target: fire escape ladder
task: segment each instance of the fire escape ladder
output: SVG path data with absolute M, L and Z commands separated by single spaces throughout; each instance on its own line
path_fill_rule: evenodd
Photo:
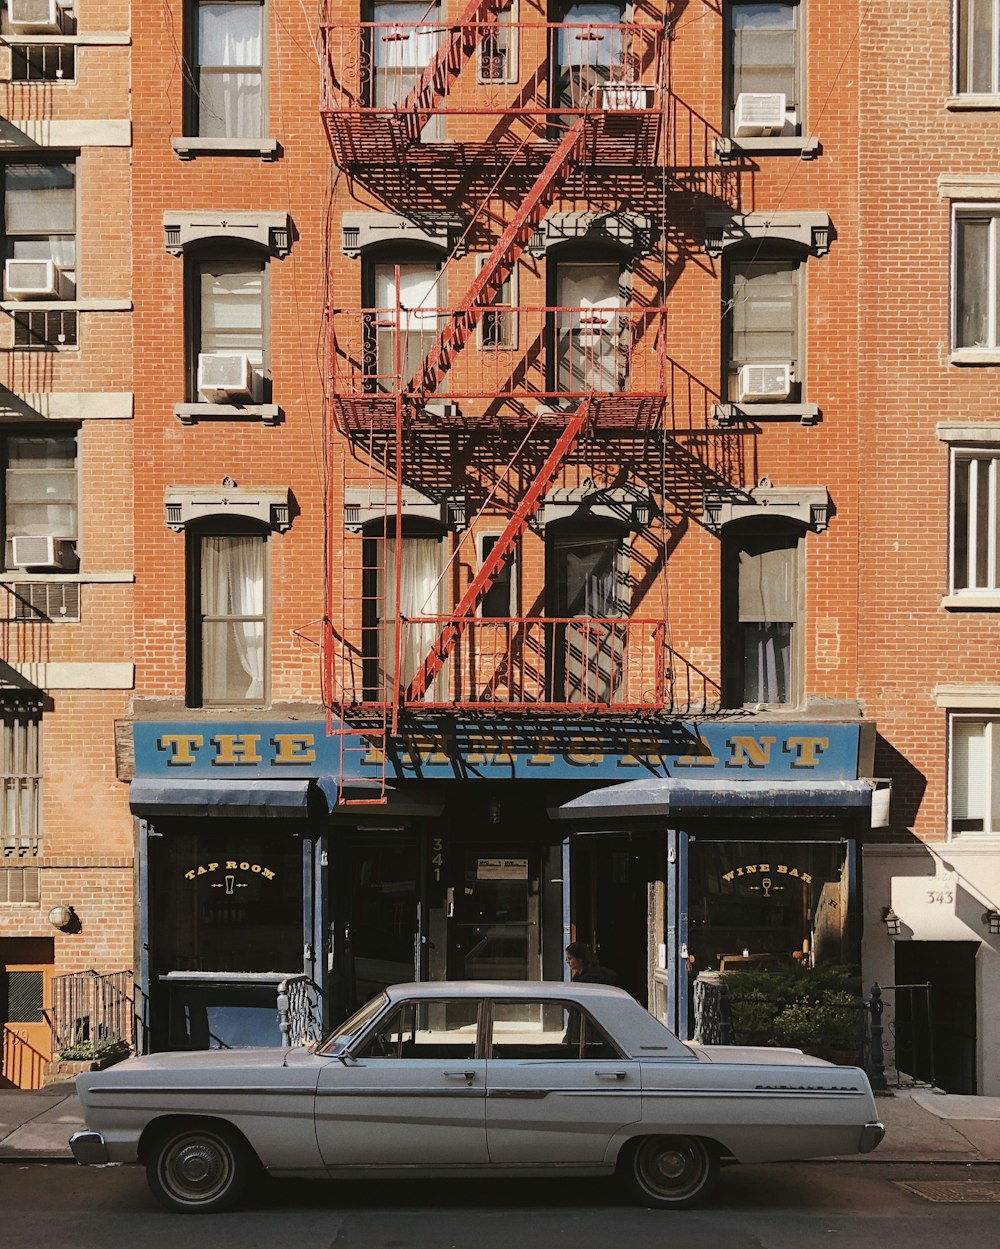
M 443 376 L 449 370 L 513 269 L 561 185 L 563 178 L 573 163 L 584 132 L 586 117 L 582 114 L 566 132 L 494 247 L 484 260 L 482 267 L 408 385 L 407 392 L 419 402 L 435 392 Z
M 438 50 L 400 106 L 400 111 L 404 116 L 412 115 L 414 128 L 410 136 L 411 140 L 418 140 L 431 115 L 430 111 L 445 98 L 452 83 L 459 75 L 483 34 L 486 27 L 494 25 L 507 0 L 471 0 L 455 25 L 451 27 Z
M 515 544 L 532 516 L 536 513 L 548 488 L 587 421 L 591 402 L 586 398 L 572 414 L 546 460 L 510 517 L 505 528 L 454 610 L 453 619 L 447 624 L 405 692 L 405 701 L 419 702 L 445 664 L 461 637 L 470 619 L 513 552 Z

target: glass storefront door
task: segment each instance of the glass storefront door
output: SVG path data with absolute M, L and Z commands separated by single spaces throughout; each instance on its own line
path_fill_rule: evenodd
M 349 893 L 346 903 L 347 922 L 339 933 L 334 927 L 334 966 L 345 994 L 344 1013 L 351 1012 L 389 985 L 421 978 L 419 942 L 420 858 L 418 839 L 373 839 L 369 837 L 348 847 L 344 876 Z
M 538 854 L 519 849 L 494 850 L 488 846 L 484 849 L 464 847 L 457 851 L 453 884 L 448 886 L 446 896 L 448 927 L 448 979 L 502 980 L 541 979 L 542 969 L 539 894 L 540 867 Z

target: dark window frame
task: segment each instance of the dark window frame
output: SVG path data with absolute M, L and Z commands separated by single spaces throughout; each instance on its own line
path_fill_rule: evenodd
M 807 44 L 804 0 L 726 0 L 723 6 L 723 72 L 722 76 L 723 98 L 723 133 L 731 137 L 734 132 L 734 117 L 737 95 L 735 79 L 737 71 L 735 48 L 735 27 L 733 21 L 733 10 L 738 7 L 747 8 L 756 5 L 779 3 L 796 10 L 795 31 L 795 60 L 793 69 L 795 84 L 795 100 L 790 104 L 786 97 L 786 108 L 795 107 L 796 120 L 789 137 L 806 135 L 807 53 Z M 743 141 L 753 144 L 753 139 Z
M 233 406 L 250 406 L 270 403 L 272 399 L 270 257 L 263 249 L 249 245 L 241 246 L 237 244 L 215 245 L 211 241 L 190 249 L 186 254 L 184 275 L 186 390 L 187 402 L 193 403 L 204 402 L 197 387 L 198 357 L 202 350 L 202 276 L 205 268 L 215 263 L 246 261 L 248 274 L 259 264 L 261 271 L 261 346 L 262 364 L 259 372 L 255 367 L 253 392 L 249 400 L 232 400 Z
M 183 121 L 185 135 L 194 138 L 255 141 L 268 134 L 269 96 L 269 0 L 187 0 L 185 8 L 184 60 L 186 65 Z M 256 133 L 241 133 L 221 135 L 208 135 L 204 133 L 201 119 L 200 96 L 200 85 L 203 68 L 200 60 L 199 37 L 199 10 L 206 5 L 219 6 L 246 7 L 257 3 L 261 10 L 260 28 L 261 34 L 261 61 L 258 67 L 240 66 L 229 72 L 249 72 L 256 68 L 260 82 L 260 123 Z M 222 67 L 211 66 L 220 73 L 228 72 Z
M 789 363 L 792 367 L 789 396 L 778 403 L 795 404 L 805 403 L 807 374 L 806 315 L 807 304 L 806 253 L 789 246 L 759 242 L 752 246 L 737 246 L 725 249 L 722 268 L 722 338 L 720 392 L 723 402 L 735 402 L 737 398 L 737 380 L 740 365 L 763 362 L 752 359 L 737 359 L 734 347 L 735 323 L 735 281 L 737 268 L 757 266 L 787 267 L 792 274 L 791 282 L 793 306 L 792 328 L 793 348 L 790 360 L 774 359 L 774 363 Z
M 23 572 L 22 566 L 7 563 L 9 538 L 17 531 L 11 528 L 8 536 L 8 471 L 18 471 L 9 469 L 9 444 L 12 439 L 43 439 L 47 441 L 73 444 L 72 464 L 75 481 L 75 497 L 72 504 L 75 518 L 75 533 L 71 535 L 51 534 L 71 547 L 65 556 L 66 563 L 60 567 L 63 572 L 74 573 L 79 570 L 80 558 L 82 507 L 81 476 L 81 426 L 67 422 L 67 428 L 55 430 L 49 425 L 31 424 L 0 426 L 0 526 L 2 541 L 0 548 L 0 571 Z
M 3 294 L 6 299 L 6 260 L 15 259 L 13 254 L 16 241 L 72 240 L 73 264 L 58 267 L 74 274 L 72 289 L 67 288 L 66 294 L 59 293 L 44 298 L 51 302 L 72 302 L 78 298 L 79 278 L 79 256 L 78 249 L 81 219 L 79 150 L 40 149 L 13 153 L 0 157 L 0 198 L 3 208 L 0 218 L 0 257 L 3 263 Z M 52 167 L 69 167 L 72 177 L 73 227 L 71 231 L 8 231 L 6 205 L 8 186 L 8 173 L 12 168 L 25 166 Z M 32 302 L 30 298 L 24 301 L 25 311 L 30 311 Z

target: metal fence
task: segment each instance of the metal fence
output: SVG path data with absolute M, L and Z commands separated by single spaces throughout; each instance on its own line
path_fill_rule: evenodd
M 83 1043 L 119 1040 L 132 1047 L 134 1036 L 134 986 L 132 970 L 104 974 L 90 970 L 54 977 L 52 983 L 52 1003 L 50 1022 L 55 1052 Z
M 322 998 L 320 990 L 310 977 L 303 975 L 289 977 L 279 983 L 277 997 L 278 1017 L 283 1047 L 287 1048 L 301 1044 L 318 1042 L 323 1035 Z

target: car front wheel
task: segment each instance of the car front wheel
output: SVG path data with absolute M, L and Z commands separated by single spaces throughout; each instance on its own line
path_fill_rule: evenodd
M 661 1208 L 682 1208 L 694 1205 L 705 1198 L 713 1189 L 718 1179 L 718 1158 L 712 1147 L 701 1138 L 682 1136 L 659 1136 L 642 1138 L 636 1141 L 623 1161 L 623 1175 L 634 1196 L 646 1205 Z
M 185 1213 L 213 1212 L 231 1208 L 244 1192 L 253 1170 L 253 1159 L 249 1149 L 240 1137 L 222 1126 L 208 1125 L 189 1125 L 175 1128 L 160 1136 L 153 1142 L 146 1165 L 147 1182 L 156 1198 L 170 1210 Z

